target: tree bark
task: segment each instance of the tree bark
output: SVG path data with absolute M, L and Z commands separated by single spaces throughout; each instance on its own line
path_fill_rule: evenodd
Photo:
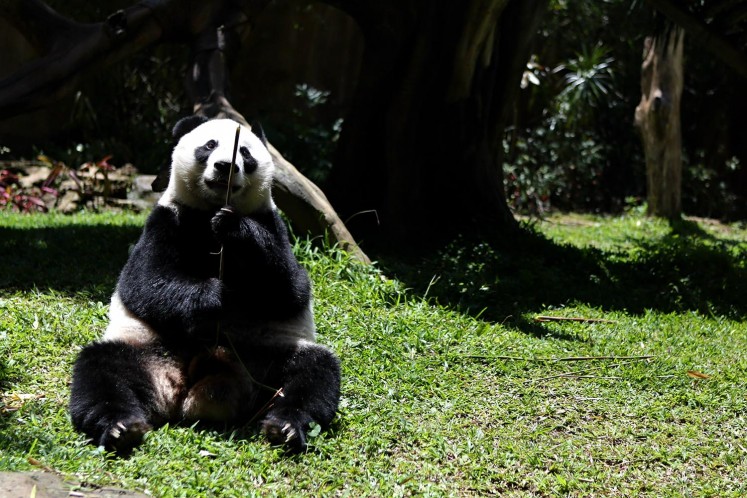
M 684 30 L 679 27 L 674 27 L 665 34 L 656 38 L 650 37 L 645 40 L 641 80 L 642 94 L 641 101 L 635 111 L 635 123 L 641 134 L 646 162 L 648 214 L 673 219 L 681 217 L 681 175 L 682 169 L 680 104 L 683 86 L 683 58 Z
M 696 7 L 698 3 L 681 2 L 677 0 L 647 0 L 648 3 L 686 31 L 691 41 L 706 48 L 728 65 L 743 77 L 747 78 L 747 53 L 739 48 L 740 44 L 734 42 L 739 39 L 743 47 L 743 40 L 739 29 L 735 29 L 731 36 L 725 36 L 726 27 L 713 28 L 721 23 L 711 18 L 707 24 L 703 14 L 695 15 L 689 12 L 688 7 Z M 739 16 L 735 16 L 731 19 L 735 25 L 741 24 L 744 13 Z M 708 2 L 713 6 L 735 4 L 738 2 Z
M 517 225 L 506 203 L 502 180 L 502 137 L 530 50 L 530 44 L 546 6 L 547 0 L 473 0 L 460 2 L 400 1 L 354 2 L 334 1 L 358 20 L 367 41 L 357 93 L 343 129 L 327 192 L 344 217 L 375 211 L 379 216 L 358 216 L 348 223 L 356 234 L 368 238 L 379 235 L 411 246 L 432 245 L 461 234 L 496 241 L 507 238 Z

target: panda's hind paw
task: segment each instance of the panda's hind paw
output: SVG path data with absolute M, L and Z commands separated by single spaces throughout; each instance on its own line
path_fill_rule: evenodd
M 303 424 L 300 417 L 288 417 L 277 414 L 268 414 L 263 420 L 260 425 L 261 431 L 270 443 L 283 446 L 290 452 L 297 452 L 305 450 L 307 446 L 305 427 L 309 424 Z
M 144 419 L 137 417 L 132 417 L 121 419 L 111 424 L 104 432 L 103 436 L 101 437 L 99 445 L 110 451 L 114 451 L 118 456 L 128 456 L 134 448 L 142 443 L 145 434 L 152 430 L 152 426 Z

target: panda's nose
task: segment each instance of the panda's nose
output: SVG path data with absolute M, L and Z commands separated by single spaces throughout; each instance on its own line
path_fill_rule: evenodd
M 213 164 L 216 170 L 220 173 L 225 175 L 229 174 L 229 172 L 231 168 L 231 163 L 226 161 L 219 161 Z M 234 165 L 234 169 L 233 171 L 234 173 L 238 172 L 238 166 Z

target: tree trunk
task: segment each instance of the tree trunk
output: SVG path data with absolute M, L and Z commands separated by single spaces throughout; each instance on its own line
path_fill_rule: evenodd
M 497 242 L 517 225 L 507 206 L 502 181 L 502 137 L 530 50 L 530 44 L 546 6 L 547 0 L 474 0 L 458 2 L 408 1 L 355 3 L 342 0 L 336 3 L 358 20 L 367 42 L 356 97 L 344 125 L 328 191 L 332 200 L 357 236 L 383 235 L 399 242 L 419 245 L 437 243 L 461 233 Z M 367 215 L 374 210 L 378 216 Z
M 681 170 L 682 172 L 680 105 L 683 86 L 683 57 L 684 31 L 678 27 L 674 27 L 661 37 L 645 39 L 641 81 L 642 85 L 642 99 L 635 112 L 635 122 L 641 134 L 646 162 L 648 214 L 673 219 L 681 217 Z

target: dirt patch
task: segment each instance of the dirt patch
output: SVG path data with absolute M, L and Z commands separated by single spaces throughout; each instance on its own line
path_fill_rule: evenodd
M 40 472 L 0 472 L 0 496 L 4 498 L 27 498 L 31 497 L 40 498 L 108 498 L 120 497 L 146 498 L 145 494 L 113 488 L 92 488 L 65 481 L 60 477 L 52 473 Z

